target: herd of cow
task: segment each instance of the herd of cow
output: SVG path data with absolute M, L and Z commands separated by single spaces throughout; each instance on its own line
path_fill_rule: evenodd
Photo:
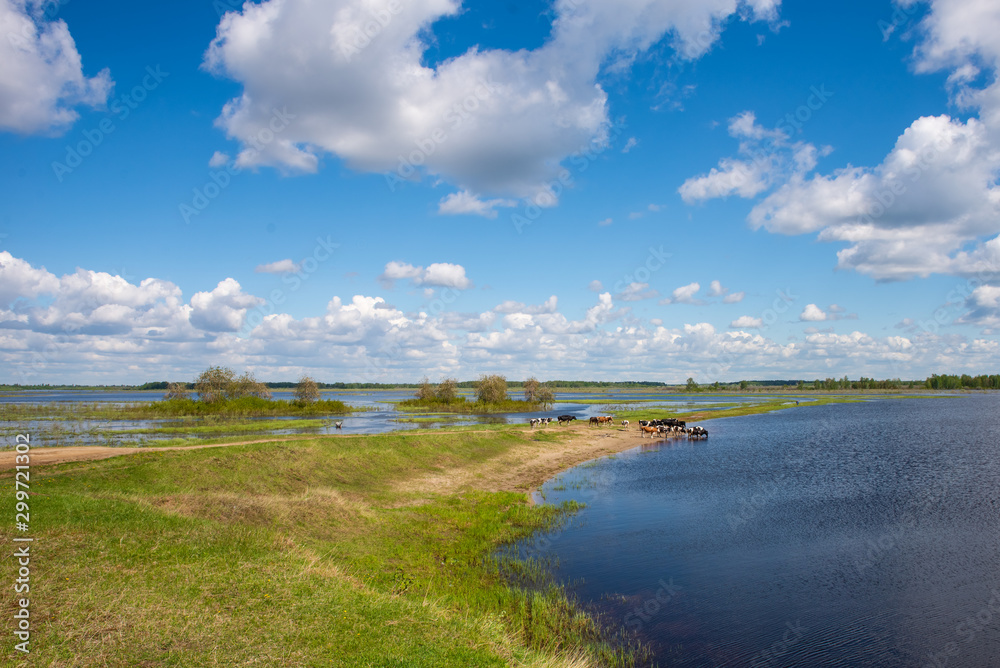
M 704 427 L 696 426 L 688 428 L 684 421 L 673 418 L 668 419 L 640 420 L 639 424 L 640 438 L 649 435 L 651 439 L 654 435 L 666 437 L 675 437 L 684 436 L 695 439 L 703 439 L 708 437 L 708 432 Z M 594 416 L 589 419 L 589 425 L 600 427 L 604 425 L 614 426 L 614 416 L 608 415 L 604 416 Z M 532 429 L 537 425 L 550 424 L 554 418 L 529 418 L 529 423 Z M 574 415 L 560 415 L 557 419 L 559 424 L 566 424 L 577 419 Z M 620 425 L 627 431 L 631 422 L 627 420 L 622 420 Z

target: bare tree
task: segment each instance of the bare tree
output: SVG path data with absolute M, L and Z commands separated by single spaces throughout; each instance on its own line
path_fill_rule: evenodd
M 435 397 L 435 390 L 433 386 L 429 381 L 429 379 L 425 376 L 415 396 L 419 400 L 433 400 Z
M 181 400 L 189 398 L 189 391 L 185 383 L 169 382 L 167 386 L 167 390 L 163 398 L 165 400 L 175 400 L 173 399 Z
M 246 372 L 234 381 L 231 390 L 229 394 L 231 398 L 256 397 L 269 400 L 272 396 L 270 391 L 264 383 L 257 380 L 252 372 Z
M 310 376 L 303 376 L 297 383 L 294 393 L 294 399 L 299 402 L 307 404 L 318 401 L 320 397 L 319 389 L 317 384 Z
M 530 402 L 534 402 L 538 400 L 536 396 L 539 390 L 540 383 L 536 377 L 529 377 L 524 383 L 524 400 Z
M 539 387 L 535 397 L 536 401 L 542 404 L 543 408 L 549 408 L 555 403 L 555 395 L 552 389 L 548 386 L 543 384 Z
M 501 403 L 507 399 L 507 382 L 505 377 L 500 375 L 488 375 L 482 374 L 479 379 L 476 386 L 477 400 L 482 403 L 490 404 L 495 403 Z
M 236 376 L 233 370 L 225 367 L 213 366 L 201 373 L 195 381 L 195 388 L 200 400 L 206 403 L 213 403 L 227 399 L 230 395 L 232 385 Z
M 437 388 L 436 393 L 436 398 L 440 401 L 448 403 L 454 401 L 457 397 L 457 389 L 458 383 L 455 378 L 444 378 Z

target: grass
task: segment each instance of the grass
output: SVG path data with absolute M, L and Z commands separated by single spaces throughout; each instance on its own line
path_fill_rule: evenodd
M 719 418 L 760 414 L 797 407 L 801 408 L 821 405 L 858 402 L 868 400 L 872 396 L 820 396 L 813 399 L 802 401 L 799 405 L 794 397 L 762 401 L 747 402 L 734 405 L 728 403 L 700 406 L 694 410 L 679 410 L 675 408 L 650 406 L 645 408 L 628 410 L 613 414 L 616 420 L 626 419 L 633 421 L 641 419 L 678 418 L 690 423 Z
M 448 401 L 444 401 L 436 399 L 410 399 L 396 403 L 398 411 L 428 411 L 467 414 L 482 414 L 532 412 L 547 410 L 548 407 L 540 402 L 532 402 L 521 400 L 507 399 L 503 401 L 487 403 L 478 401 L 472 402 L 463 397 L 459 397 Z
M 482 491 L 468 487 L 428 492 L 409 484 L 417 478 L 486 464 L 536 435 L 509 428 L 472 433 L 442 431 L 328 438 L 202 450 L 150 453 L 32 470 L 31 534 L 40 557 L 31 562 L 32 665 L 117 666 L 209 666 L 213 665 L 435 667 L 524 666 L 552 668 L 634 665 L 635 655 L 603 640 L 596 623 L 574 606 L 563 591 L 546 580 L 544 564 L 501 556 L 500 547 L 558 524 L 574 507 L 529 506 L 522 493 Z M 13 598 L 0 599 L 0 617 L 13 618 Z M 9 522 L 0 531 L 5 542 L 12 537 Z M 9 642 L 3 650 L 10 661 L 16 659 Z
M 318 416 L 345 415 L 360 409 L 349 406 L 338 400 L 321 400 L 310 403 L 304 403 L 282 400 L 270 400 L 253 397 L 242 397 L 208 404 L 190 399 L 174 399 L 161 401 L 125 403 L 91 402 L 11 403 L 0 404 L 0 418 L 8 420 L 43 419 L 90 419 L 115 420 L 199 417 L 236 418 L 265 417 Z

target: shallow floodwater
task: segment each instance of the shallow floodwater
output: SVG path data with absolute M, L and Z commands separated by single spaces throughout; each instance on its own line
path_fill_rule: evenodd
M 776 413 L 709 421 L 709 440 L 646 443 L 639 449 L 581 466 L 547 483 L 542 490 L 548 503 L 575 498 L 587 504 L 564 528 L 521 547 L 532 556 L 557 556 L 556 576 L 612 623 L 626 627 L 653 646 L 660 666 L 1000 666 L 1000 395 L 976 395 L 947 398 L 905 399 L 799 408 Z
M 661 409 L 676 412 L 699 409 L 713 410 L 721 404 L 752 403 L 772 399 L 774 395 L 747 395 L 738 397 L 708 394 L 687 395 L 650 392 L 557 392 L 557 403 L 549 411 L 529 413 L 438 415 L 397 411 L 394 403 L 413 397 L 413 390 L 341 391 L 324 390 L 322 398 L 339 400 L 350 406 L 366 409 L 349 414 L 282 418 L 269 416 L 256 419 L 286 423 L 288 427 L 258 431 L 213 432 L 206 435 L 195 433 L 117 433 L 132 430 L 154 430 L 158 428 L 183 426 L 175 419 L 125 420 L 21 420 L 7 431 L 37 433 L 39 441 L 51 446 L 87 445 L 134 446 L 181 437 L 237 437 L 256 438 L 271 435 L 302 434 L 369 434 L 400 430 L 435 428 L 448 425 L 503 424 L 523 424 L 533 417 L 555 417 L 561 414 L 571 414 L 583 421 L 593 415 L 635 408 L 640 401 L 652 401 Z M 118 404 L 159 401 L 163 396 L 163 391 L 30 390 L 0 393 L 0 408 L 5 404 L 37 404 L 108 403 Z M 323 419 L 323 426 L 303 427 L 296 424 L 302 419 Z M 293 390 L 275 390 L 274 399 L 293 399 Z M 343 420 L 342 429 L 335 429 L 334 420 Z M 459 393 L 471 399 L 472 392 L 464 390 Z M 803 401 L 811 401 L 806 397 L 797 397 Z M 785 396 L 790 402 L 797 398 Z M 199 424 L 188 420 L 189 425 Z

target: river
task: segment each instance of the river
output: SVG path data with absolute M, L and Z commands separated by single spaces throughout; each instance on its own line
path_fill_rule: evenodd
M 626 453 L 582 465 L 548 482 L 541 490 L 547 503 L 575 499 L 588 504 L 560 530 L 520 546 L 523 554 L 558 558 L 555 576 L 608 623 L 623 626 L 653 647 L 660 666 L 1000 666 L 1000 394 L 953 397 L 878 400 L 865 403 L 801 407 L 774 413 L 708 421 L 708 440 L 649 442 Z

